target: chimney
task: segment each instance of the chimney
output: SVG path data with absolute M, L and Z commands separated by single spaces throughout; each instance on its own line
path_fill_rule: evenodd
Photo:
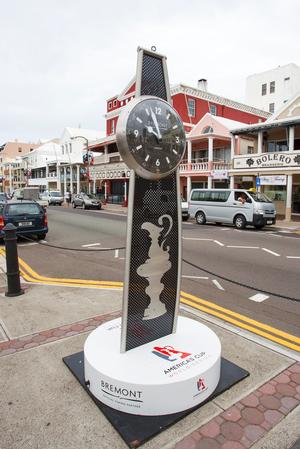
M 202 78 L 198 80 L 198 89 L 200 90 L 207 91 L 207 79 Z

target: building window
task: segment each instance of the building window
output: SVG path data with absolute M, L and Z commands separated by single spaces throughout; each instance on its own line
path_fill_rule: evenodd
M 112 102 L 109 102 L 108 105 L 108 106 L 109 111 L 112 107 Z
M 69 153 L 72 153 L 72 145 L 73 144 L 69 143 Z
M 113 102 L 113 106 L 116 107 L 117 105 L 117 100 L 114 100 Z
M 195 117 L 195 99 L 193 99 L 189 98 L 188 101 L 188 116 L 191 117 Z
M 247 154 L 254 154 L 254 147 L 252 146 L 248 146 L 247 149 Z
M 18 152 L 22 152 L 22 148 L 20 147 L 18 147 Z
M 267 84 L 265 83 L 263 84 L 262 85 L 262 91 L 261 92 L 262 96 L 266 95 L 267 91 Z
M 209 107 L 211 115 L 212 115 L 216 116 L 217 114 L 217 106 L 213 104 L 210 104 Z
M 286 77 L 285 76 L 284 81 L 289 81 L 290 79 L 290 77 Z
M 62 145 L 61 147 L 62 153 L 63 156 L 64 154 L 64 145 Z
M 113 119 L 111 122 L 111 134 L 114 134 L 115 130 L 115 123 Z
M 270 103 L 269 106 L 269 111 L 270 113 L 274 113 L 275 107 L 275 103 Z
M 273 82 L 270 82 L 270 93 L 274 93 L 275 91 L 275 81 L 271 81 Z
M 214 132 L 212 127 L 211 126 L 207 126 L 202 130 L 202 134 L 207 134 L 212 133 Z

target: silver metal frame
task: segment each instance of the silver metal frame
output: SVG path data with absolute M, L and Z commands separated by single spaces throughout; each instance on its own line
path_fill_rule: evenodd
M 158 101 L 160 101 L 166 104 L 173 109 L 174 112 L 178 117 L 181 120 L 180 116 L 174 108 L 166 101 L 154 96 L 142 96 L 132 100 L 122 111 L 120 115 L 118 120 L 116 132 L 116 136 L 117 146 L 122 158 L 129 168 L 134 170 L 141 177 L 150 180 L 158 180 L 170 174 L 177 168 L 183 158 L 184 152 L 177 165 L 167 172 L 162 173 L 158 174 L 151 172 L 147 170 L 143 167 L 138 164 L 133 156 L 130 151 L 128 144 L 126 135 L 127 123 L 130 115 L 133 110 L 138 104 L 152 99 Z
M 130 173 L 129 192 L 129 197 L 127 219 L 126 241 L 125 264 L 125 272 L 123 292 L 122 309 L 122 315 L 121 338 L 121 351 L 122 353 L 126 351 L 127 320 L 128 318 L 128 300 L 129 286 L 130 268 L 131 256 L 132 234 L 132 226 L 133 212 L 134 202 L 135 180 L 135 173 L 132 169 Z
M 167 97 L 167 103 L 172 107 L 169 81 L 166 63 L 166 57 L 155 52 L 149 51 L 142 48 L 138 47 L 137 73 L 136 80 L 136 88 L 135 99 L 130 102 L 128 106 L 121 114 L 118 121 L 116 137 L 118 148 L 122 157 L 127 164 L 128 154 L 132 159 L 128 165 L 130 167 L 138 165 L 128 151 L 128 146 L 126 136 L 126 128 L 129 115 L 135 106 L 141 101 L 151 98 L 158 99 L 158 97 L 146 96 L 141 97 L 141 89 L 142 69 L 143 57 L 144 53 L 162 59 L 163 68 Z M 135 184 L 135 171 L 132 169 L 130 173 L 129 196 L 127 223 L 126 249 L 125 260 L 125 274 L 122 307 L 121 349 L 122 354 L 126 351 L 127 322 L 128 318 L 128 303 L 129 283 L 131 259 L 132 233 Z M 181 233 L 182 229 L 181 214 L 181 202 L 178 190 L 180 185 L 179 170 L 176 169 L 177 200 L 178 220 L 178 234 L 179 238 L 178 245 L 178 272 L 177 285 L 176 304 L 174 312 L 174 317 L 172 333 L 176 332 L 179 306 L 181 281 L 182 255 L 182 246 Z M 159 179 L 157 177 L 146 179 Z

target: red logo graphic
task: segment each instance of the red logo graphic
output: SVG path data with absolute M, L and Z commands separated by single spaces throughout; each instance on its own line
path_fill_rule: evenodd
M 198 391 L 203 391 L 207 388 L 205 383 L 204 378 L 199 378 L 197 382 L 197 385 Z
M 175 361 L 179 359 L 183 359 L 191 355 L 191 353 L 175 350 L 173 346 L 168 346 L 160 347 L 156 346 L 155 348 L 154 346 L 152 353 L 162 358 L 171 362 L 171 361 Z

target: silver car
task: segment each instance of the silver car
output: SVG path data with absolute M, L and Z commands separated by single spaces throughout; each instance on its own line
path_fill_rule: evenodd
M 74 195 L 72 199 L 72 204 L 73 208 L 80 207 L 84 209 L 90 209 L 92 208 L 100 210 L 102 207 L 101 201 L 94 196 L 95 195 L 82 193 L 80 194 Z

